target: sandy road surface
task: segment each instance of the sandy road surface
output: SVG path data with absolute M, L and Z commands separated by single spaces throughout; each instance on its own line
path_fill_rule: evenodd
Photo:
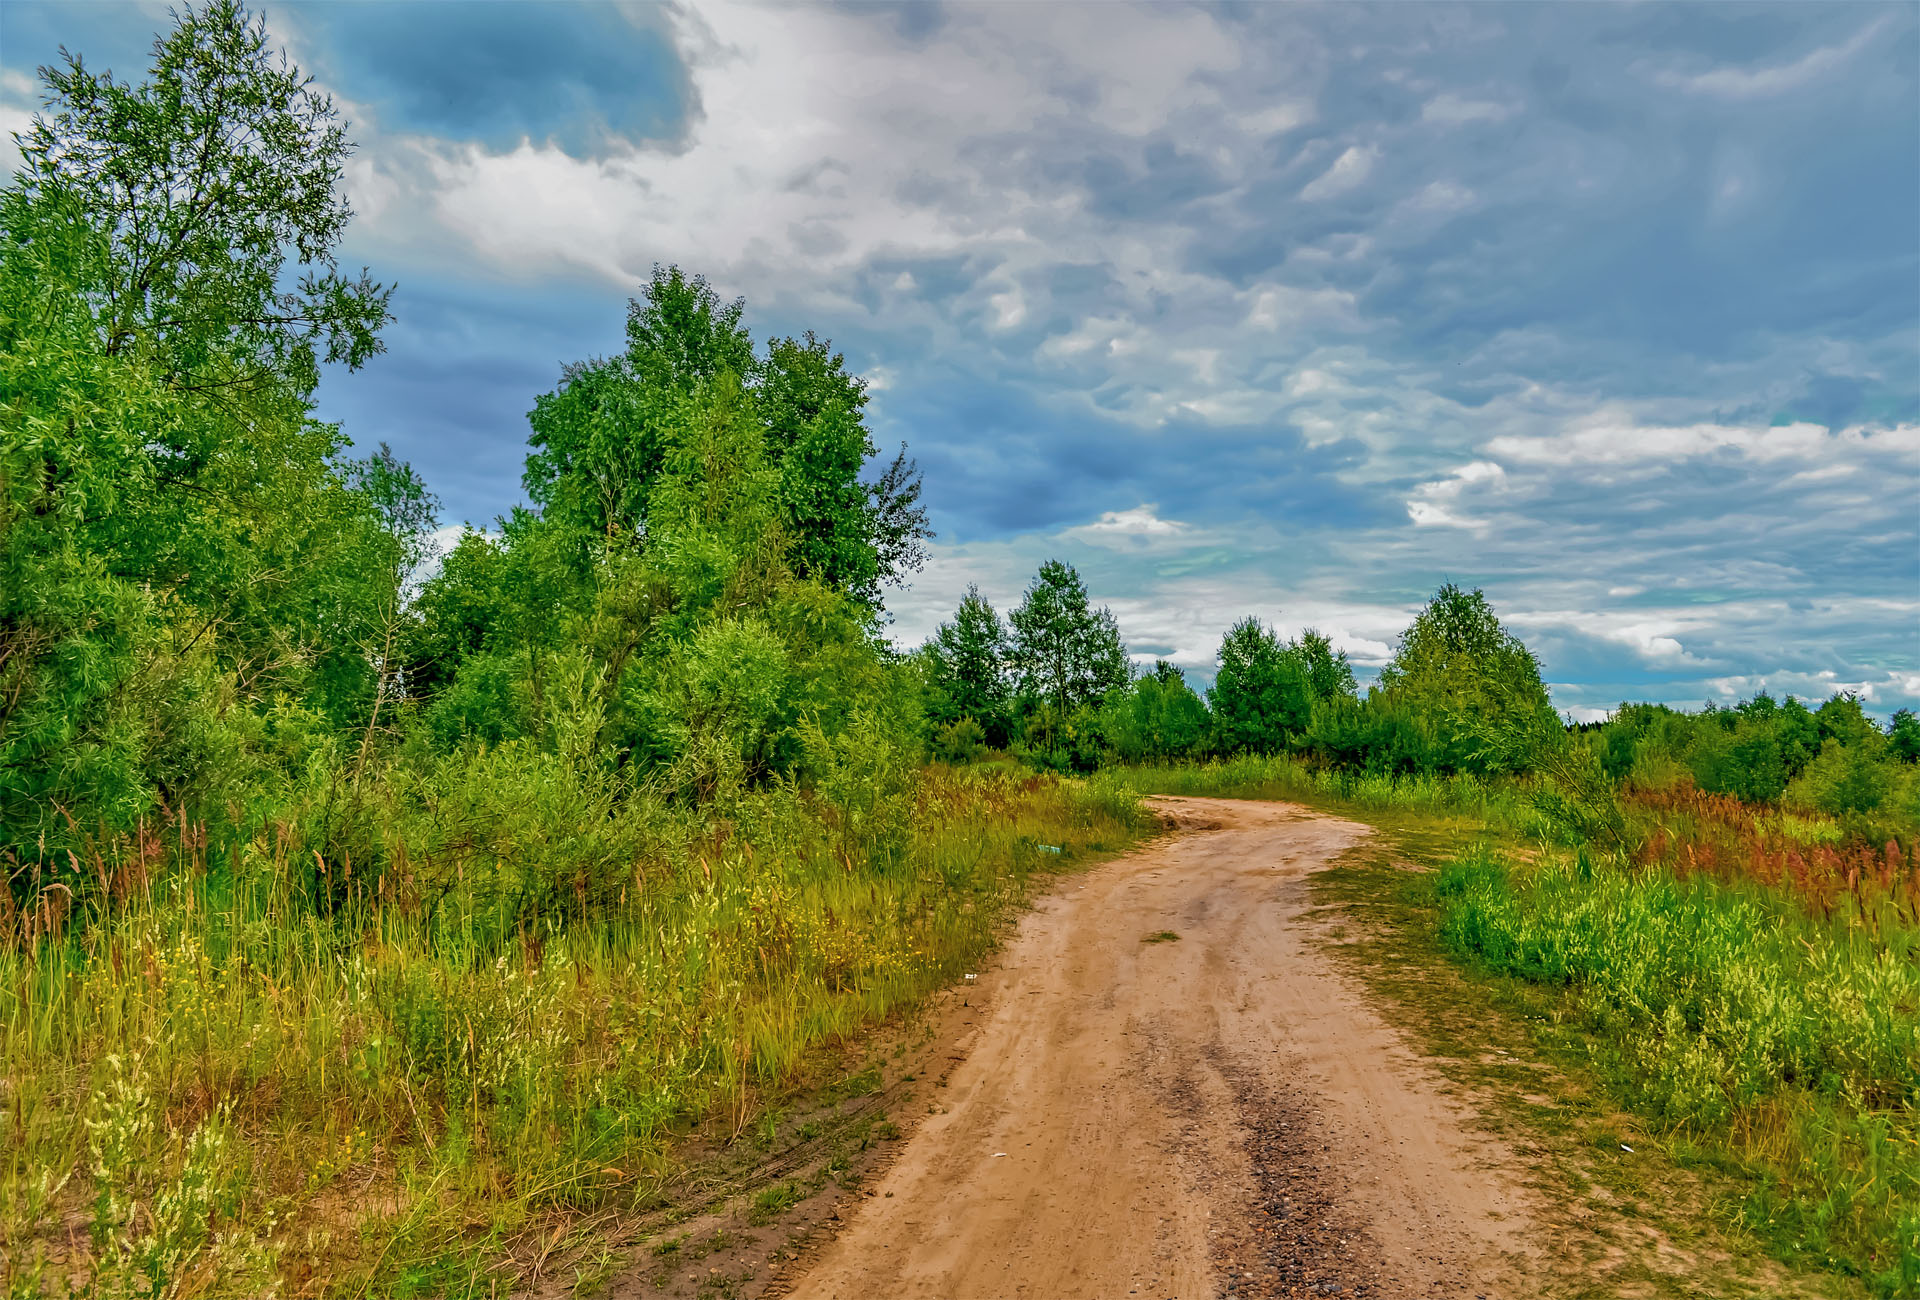
M 1314 943 L 1304 877 L 1368 833 L 1365 827 L 1282 804 L 1193 799 L 1154 800 L 1182 831 L 1066 884 L 1027 918 L 997 969 L 984 976 L 987 1010 L 935 1113 L 920 1126 L 876 1189 L 789 1293 L 812 1300 L 892 1298 L 1317 1296 L 1506 1298 L 1529 1293 L 1521 1280 L 1529 1206 L 1504 1151 L 1471 1130 L 1439 1078 L 1408 1051 Z M 1165 930 L 1178 940 L 1144 941 Z

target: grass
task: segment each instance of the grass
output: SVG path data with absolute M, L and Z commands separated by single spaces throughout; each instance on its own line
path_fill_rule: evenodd
M 1920 969 L 1913 935 L 1839 930 L 1765 888 L 1554 857 L 1524 867 L 1483 846 L 1448 863 L 1436 879 L 1439 933 L 1450 951 L 1483 969 L 1556 991 L 1556 1008 L 1595 1044 L 1591 1066 L 1609 1091 L 1667 1139 L 1710 1147 L 1747 1178 L 1745 1192 L 1722 1207 L 1724 1214 L 1768 1243 L 1779 1257 L 1857 1276 L 1874 1296 L 1920 1295 Z
M 1039 877 L 1128 844 L 1141 830 L 1131 794 L 1115 784 L 934 771 L 917 778 L 904 850 L 870 865 L 803 798 L 778 789 L 733 808 L 725 821 L 661 818 L 618 897 L 560 920 L 503 929 L 485 908 L 416 907 L 383 884 L 329 915 L 299 890 L 270 833 L 220 862 L 186 826 L 157 850 L 143 838 L 137 863 L 103 861 L 103 872 L 134 884 L 82 921 L 0 947 L 0 1046 L 7 1070 L 0 1098 L 0 1264 L 8 1294 L 137 1294 L 484 1295 L 514 1280 L 519 1243 L 548 1240 L 573 1217 L 645 1198 L 672 1172 L 676 1142 L 698 1122 L 746 1135 L 763 1097 L 797 1075 L 817 1048 L 845 1040 L 971 969 Z M 849 1096 L 875 1083 L 857 1076 L 841 1085 Z
M 1790 1268 L 1819 1270 L 1874 1297 L 1920 1296 L 1920 952 L 1910 848 L 1870 845 L 1726 800 L 1683 796 L 1625 801 L 1635 841 L 1611 855 L 1545 833 L 1524 791 L 1464 781 L 1344 782 L 1278 758 L 1133 774 L 1142 790 L 1304 800 L 1385 826 L 1394 853 L 1440 866 L 1432 872 L 1390 871 L 1383 859 L 1322 874 L 1315 887 L 1374 925 L 1376 942 L 1340 950 L 1376 953 L 1364 977 L 1401 1006 L 1419 1009 L 1405 1021 L 1436 1053 L 1477 1064 L 1501 1041 L 1513 1052 L 1504 1086 L 1526 1132 L 1584 1146 L 1584 1158 L 1562 1161 L 1567 1191 L 1610 1182 L 1608 1216 L 1648 1214 L 1668 1236 L 1700 1238 L 1734 1276 L 1739 1256 L 1756 1248 Z M 1453 1015 L 1440 1013 L 1435 968 L 1451 966 Z M 1615 1278 L 1605 1286 L 1661 1286 L 1653 1275 Z

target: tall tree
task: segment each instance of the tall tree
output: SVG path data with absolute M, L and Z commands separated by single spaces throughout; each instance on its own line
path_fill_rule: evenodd
M 1229 752 L 1278 753 L 1307 728 L 1313 696 L 1303 656 L 1283 645 L 1275 632 L 1250 616 L 1234 624 L 1224 637 L 1218 655 L 1218 673 L 1208 697 L 1213 716 L 1216 746 Z
M 979 592 L 977 586 L 970 586 L 951 622 L 941 624 L 924 648 L 930 688 L 929 717 L 938 724 L 970 717 L 979 724 L 991 743 L 1004 744 L 1006 732 L 1008 635 L 996 610 Z
M 81 57 L 62 51 L 62 66 L 41 68 L 49 105 L 22 138 L 21 190 L 32 200 L 63 198 L 107 244 L 91 289 L 102 303 L 96 320 L 108 355 L 137 350 L 155 358 L 170 385 L 184 389 L 287 387 L 300 399 L 312 393 L 322 360 L 357 367 L 383 348 L 377 332 L 389 319 L 390 287 L 339 273 L 336 251 L 351 212 L 338 183 L 351 148 L 331 100 L 269 46 L 264 20 L 234 0 L 181 9 L 174 31 L 156 40 L 149 79 L 137 86 L 85 69 Z M 285 272 L 289 253 L 301 271 L 293 278 Z
M 1340 697 L 1352 697 L 1356 691 L 1355 677 L 1345 653 L 1334 649 L 1329 638 L 1316 629 L 1307 628 L 1297 642 L 1290 643 L 1289 649 L 1300 661 L 1309 692 L 1314 701 L 1324 703 Z
M 1100 705 L 1109 692 L 1125 685 L 1132 675 L 1127 653 L 1109 608 L 1092 609 L 1084 582 L 1073 566 L 1052 559 L 1043 564 L 1020 605 L 1010 616 L 1012 632 L 1010 666 L 1023 696 L 1050 703 L 1063 713 L 1085 705 Z
M 1408 628 L 1391 662 L 1381 671 L 1378 688 L 1388 702 L 1426 718 L 1438 732 L 1442 763 L 1452 766 L 1517 766 L 1547 737 L 1558 737 L 1560 729 L 1533 653 L 1502 626 L 1483 592 L 1443 584 Z
M 73 54 L 43 72 L 47 109 L 20 138 L 23 165 L 0 201 L 0 613 L 0 824 L 15 836 L 55 823 L 54 804 L 108 826 L 126 825 L 159 798 L 209 797 L 214 753 L 239 742 L 228 707 L 295 698 L 344 723 L 372 707 L 378 680 L 368 649 L 383 608 L 393 538 L 378 504 L 341 474 L 339 430 L 311 419 L 311 396 L 323 362 L 358 366 L 376 352 L 391 290 L 338 272 L 336 250 L 349 210 L 337 187 L 348 145 L 330 102 L 269 46 L 261 19 L 229 0 L 179 12 L 174 28 L 156 41 L 149 80 L 135 85 L 92 72 Z
M 524 484 L 546 517 L 619 546 L 642 542 L 647 532 L 649 505 L 682 404 L 700 387 L 730 373 L 741 383 L 766 434 L 766 455 L 779 477 L 778 495 L 789 563 L 796 570 L 877 610 L 884 585 L 920 568 L 930 531 L 919 498 L 919 474 L 902 451 L 874 482 L 859 477 L 875 450 L 865 423 L 866 382 L 846 369 L 844 357 L 815 335 L 774 339 L 760 356 L 742 322 L 744 301 L 724 301 L 706 280 L 672 267 L 656 267 L 643 296 L 630 303 L 626 350 L 618 356 L 569 365 L 557 389 L 536 399 Z
M 538 397 L 529 418 L 532 431 L 523 482 L 531 498 L 549 519 L 616 542 L 636 540 L 644 529 L 649 494 L 660 477 L 680 409 L 699 386 L 727 372 L 744 381 L 755 366 L 753 342 L 741 322 L 745 300 L 723 301 L 703 276 L 687 277 L 678 267 L 656 267 L 641 297 L 630 300 L 623 353 L 568 365 L 556 390 Z

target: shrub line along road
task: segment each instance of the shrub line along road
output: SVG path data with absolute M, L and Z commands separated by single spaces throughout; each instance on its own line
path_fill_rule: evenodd
M 1306 879 L 1369 833 L 1367 827 L 1284 804 L 1164 797 L 1151 802 L 1178 832 L 1063 884 L 1027 916 L 996 969 L 982 977 L 990 1004 L 942 1099 L 837 1238 L 789 1285 L 802 1300 L 1150 1297 L 1196 1300 L 1209 1296 L 1510 1297 L 1524 1295 L 1531 1204 L 1510 1151 L 1475 1129 L 1439 1075 L 1408 1050 L 1322 949 Z

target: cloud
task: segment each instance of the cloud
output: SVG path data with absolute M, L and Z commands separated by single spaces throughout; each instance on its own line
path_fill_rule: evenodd
M 1788 63 L 1757 67 L 1720 66 L 1697 72 L 1683 72 L 1669 67 L 1652 72 L 1652 79 L 1659 85 L 1730 99 L 1750 99 L 1774 96 L 1809 86 L 1832 76 L 1883 33 L 1892 20 L 1884 17 L 1864 26 L 1842 44 L 1819 47 Z
M 1910 461 L 1920 450 L 1920 425 L 1900 425 L 1889 429 L 1851 428 L 1836 431 L 1807 421 L 1779 427 L 1698 424 L 1681 427 L 1636 424 L 1613 413 L 1603 413 L 1577 421 L 1563 432 L 1541 437 L 1505 436 L 1488 440 L 1484 450 L 1493 457 L 1512 461 L 1555 464 L 1622 465 L 1650 462 L 1668 462 L 1725 455 L 1762 463 L 1792 459 L 1820 460 L 1856 452 Z M 1828 464 L 1798 476 L 1800 482 L 1841 477 L 1850 471 L 1843 465 Z
M 1480 529 L 1489 526 L 1488 518 L 1467 518 L 1454 513 L 1455 508 L 1470 490 L 1484 486 L 1496 490 L 1506 485 L 1506 472 L 1499 464 L 1489 461 L 1476 461 L 1454 470 L 1449 477 L 1420 484 L 1406 504 L 1408 516 L 1417 526 L 1442 526 Z
M 590 157 L 676 139 L 698 119 L 700 108 L 672 30 L 660 24 L 656 11 L 621 5 L 493 0 L 460 13 L 456 22 L 440 0 L 387 0 L 357 9 L 349 20 L 323 20 L 295 9 L 293 17 L 315 69 L 351 100 L 378 113 L 383 129 L 510 148 L 526 141 L 554 147 L 574 157 Z
M 1330 167 L 1300 191 L 1300 198 L 1309 201 L 1318 201 L 1344 194 L 1362 184 L 1371 173 L 1380 156 L 1380 149 L 1373 145 L 1364 146 L 1354 145 L 1344 150 Z
M 1479 123 L 1500 123 L 1515 115 L 1519 110 L 1512 104 L 1464 97 L 1452 92 L 1443 92 L 1425 103 L 1421 110 L 1421 119 L 1426 122 L 1448 127 Z

